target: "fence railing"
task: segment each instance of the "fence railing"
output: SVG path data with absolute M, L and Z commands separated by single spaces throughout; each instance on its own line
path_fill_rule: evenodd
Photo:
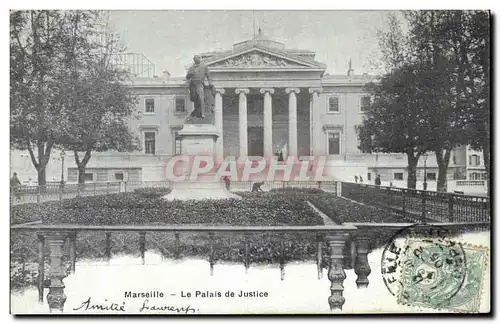
M 138 181 L 104 182 L 98 182 L 79 184 L 67 184 L 63 185 L 57 184 L 48 184 L 44 186 L 20 186 L 11 190 L 11 204 L 15 205 L 27 203 L 38 203 L 47 201 L 62 200 L 78 197 L 102 195 L 125 192 L 132 192 L 136 189 L 143 188 L 173 188 L 174 182 L 166 180 L 164 181 Z M 329 192 L 336 193 L 337 191 L 338 182 L 334 181 L 290 181 L 277 180 L 273 181 L 264 181 L 262 188 L 265 192 L 274 189 L 299 188 L 311 188 L 321 189 Z M 255 181 L 235 181 L 230 183 L 229 190 L 234 192 L 251 191 Z M 197 185 L 193 183 L 193 186 Z
M 428 191 L 400 188 L 369 185 L 343 182 L 341 184 L 341 195 L 347 198 L 370 205 L 387 208 L 397 213 L 410 214 L 416 216 L 421 215 L 423 220 L 432 220 L 442 222 L 473 222 L 490 221 L 490 199 L 486 197 Z

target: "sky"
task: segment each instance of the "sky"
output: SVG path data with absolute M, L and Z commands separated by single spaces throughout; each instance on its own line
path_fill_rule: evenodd
M 185 75 L 185 66 L 191 63 L 193 55 L 210 51 L 231 49 L 234 43 L 252 39 L 255 25 L 255 29 L 261 28 L 264 35 L 270 39 L 285 43 L 286 48 L 311 50 L 316 52 L 316 60 L 327 65 L 327 74 L 346 74 L 350 57 L 355 74 L 373 73 L 377 71 L 373 66 L 378 54 L 377 30 L 385 27 L 388 11 L 305 11 L 257 11 L 224 11 L 220 10 L 188 11 L 175 10 L 163 11 L 153 11 L 137 10 L 133 11 L 115 10 L 110 13 L 109 23 L 111 28 L 120 35 L 121 40 L 129 52 L 142 53 L 154 63 L 156 75 L 161 75 L 163 70 L 168 70 L 173 77 L 179 77 Z

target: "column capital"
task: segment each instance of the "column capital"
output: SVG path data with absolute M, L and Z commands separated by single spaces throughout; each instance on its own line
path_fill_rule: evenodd
M 308 90 L 310 94 L 316 93 L 315 92 L 319 94 L 320 93 L 321 93 L 323 89 L 318 87 L 314 88 L 309 88 Z
M 221 94 L 224 94 L 225 93 L 225 89 L 223 88 L 215 88 L 215 91 Z
M 294 92 L 296 94 L 298 94 L 300 92 L 300 88 L 286 88 L 285 90 L 287 94 L 291 94 L 289 93 Z
M 274 94 L 275 91 L 274 88 L 261 88 L 260 91 L 261 94 L 266 94 L 264 93 L 269 92 L 270 94 Z
M 250 90 L 249 88 L 237 88 L 236 90 L 235 88 L 235 93 L 238 94 L 242 93 L 245 94 L 249 94 Z

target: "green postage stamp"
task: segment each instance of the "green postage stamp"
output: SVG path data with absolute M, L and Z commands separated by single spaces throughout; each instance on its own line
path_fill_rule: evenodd
M 479 312 L 483 276 L 487 263 L 487 257 L 488 251 L 486 247 L 470 245 L 457 242 L 434 239 L 416 238 L 408 238 L 400 279 L 400 286 L 398 296 L 398 303 L 413 306 L 419 306 L 437 309 L 447 309 L 459 312 Z

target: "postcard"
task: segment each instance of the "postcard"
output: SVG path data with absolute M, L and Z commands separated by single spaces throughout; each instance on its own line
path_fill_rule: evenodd
M 345 11 L 103 10 L 10 10 L 10 312 L 14 315 L 56 314 L 157 315 L 353 314 L 489 314 L 491 310 L 491 237 L 490 12 L 482 10 Z

